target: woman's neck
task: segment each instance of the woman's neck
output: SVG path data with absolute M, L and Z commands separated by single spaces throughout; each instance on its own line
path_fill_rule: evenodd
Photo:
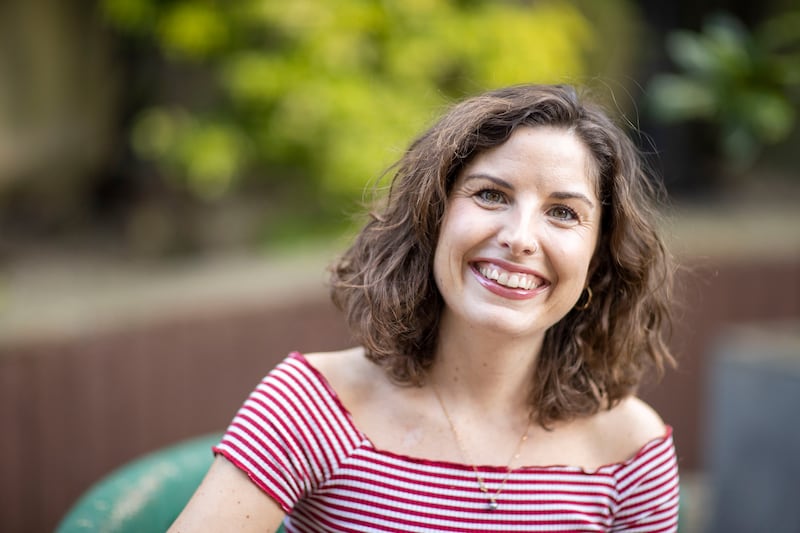
M 530 385 L 533 378 L 544 335 L 521 338 L 511 338 L 507 335 L 495 335 L 473 330 L 465 331 L 461 328 L 456 332 L 443 323 L 440 331 L 434 365 L 430 374 L 431 383 L 443 395 L 471 410 L 493 412 L 512 409 L 530 412 Z

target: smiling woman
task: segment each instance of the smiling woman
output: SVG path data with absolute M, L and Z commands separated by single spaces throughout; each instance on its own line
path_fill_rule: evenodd
M 654 221 L 656 190 L 626 135 L 597 107 L 581 101 L 572 88 L 561 86 L 518 86 L 495 91 L 461 102 L 411 145 L 399 163 L 387 198 L 332 269 L 332 296 L 346 316 L 359 347 L 339 352 L 291 355 L 263 380 L 238 412 L 218 447 L 214 466 L 174 527 L 173 531 L 268 530 L 283 521 L 288 531 L 675 531 L 677 526 L 678 472 L 670 427 L 634 394 L 646 368 L 661 371 L 672 359 L 661 336 L 669 320 L 668 306 L 672 269 Z

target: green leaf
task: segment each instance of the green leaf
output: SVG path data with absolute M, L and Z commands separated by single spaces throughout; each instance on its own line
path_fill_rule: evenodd
M 717 110 L 719 105 L 716 96 L 713 91 L 708 85 L 690 78 L 669 74 L 662 74 L 653 78 L 648 87 L 648 101 L 652 110 L 658 118 L 669 121 L 677 121 L 698 118 L 711 118 Z
M 194 59 L 202 59 L 223 48 L 227 43 L 230 36 L 224 17 L 224 12 L 204 3 L 185 1 L 170 7 L 160 20 L 158 26 L 159 39 L 166 50 L 176 56 Z
M 135 122 L 131 138 L 133 147 L 136 152 L 148 159 L 156 159 L 164 157 L 173 149 L 180 134 L 180 126 L 174 114 L 164 108 L 151 108 L 141 113 Z
M 782 13 L 772 17 L 763 22 L 755 31 L 755 38 L 764 49 L 776 53 L 783 53 L 793 48 L 796 50 L 800 43 L 800 10 Z
M 782 95 L 763 91 L 751 91 L 741 97 L 742 113 L 756 137 L 765 143 L 774 144 L 786 138 L 791 131 L 795 121 L 795 109 Z
M 736 19 L 724 13 L 720 13 L 710 16 L 704 27 L 704 32 L 709 49 L 714 59 L 714 66 L 717 71 L 729 77 L 743 76 L 753 70 L 753 60 L 754 46 L 751 38 L 745 27 Z
M 186 170 L 190 187 L 201 196 L 207 198 L 216 197 L 225 193 L 231 185 L 239 176 L 244 162 L 248 143 L 235 126 L 211 122 L 204 124 L 197 124 L 188 131 L 179 148 L 179 155 Z
M 709 76 L 717 70 L 716 59 L 707 42 L 704 38 L 692 32 L 686 31 L 676 31 L 668 35 L 666 43 L 667 52 L 672 60 L 680 67 L 688 72 L 702 76 Z
M 100 3 L 100 9 L 103 16 L 118 27 L 126 31 L 138 33 L 143 33 L 149 30 L 157 14 L 157 7 L 153 0 L 102 0 Z

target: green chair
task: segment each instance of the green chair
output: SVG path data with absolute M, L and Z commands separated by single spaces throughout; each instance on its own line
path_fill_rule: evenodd
M 206 473 L 213 459 L 211 447 L 219 441 L 221 435 L 213 434 L 192 439 L 154 452 L 121 466 L 93 485 L 71 508 L 57 527 L 56 533 L 100 532 L 105 533 L 145 533 L 166 531 L 186 504 Z

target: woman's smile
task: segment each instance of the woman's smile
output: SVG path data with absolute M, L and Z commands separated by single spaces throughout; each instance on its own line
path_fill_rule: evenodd
M 434 273 L 438 288 L 446 304 L 444 319 L 462 321 L 471 328 L 483 327 L 513 335 L 540 334 L 557 322 L 574 306 L 584 288 L 598 238 L 600 211 L 596 190 L 594 162 L 583 143 L 570 131 L 551 127 L 523 127 L 515 131 L 505 143 L 479 154 L 459 173 L 449 197 L 434 259 Z
M 479 261 L 471 264 L 472 269 L 481 285 L 490 291 L 500 296 L 513 299 L 523 299 L 532 298 L 541 293 L 546 287 L 547 281 L 535 273 L 501 265 L 499 261 Z

